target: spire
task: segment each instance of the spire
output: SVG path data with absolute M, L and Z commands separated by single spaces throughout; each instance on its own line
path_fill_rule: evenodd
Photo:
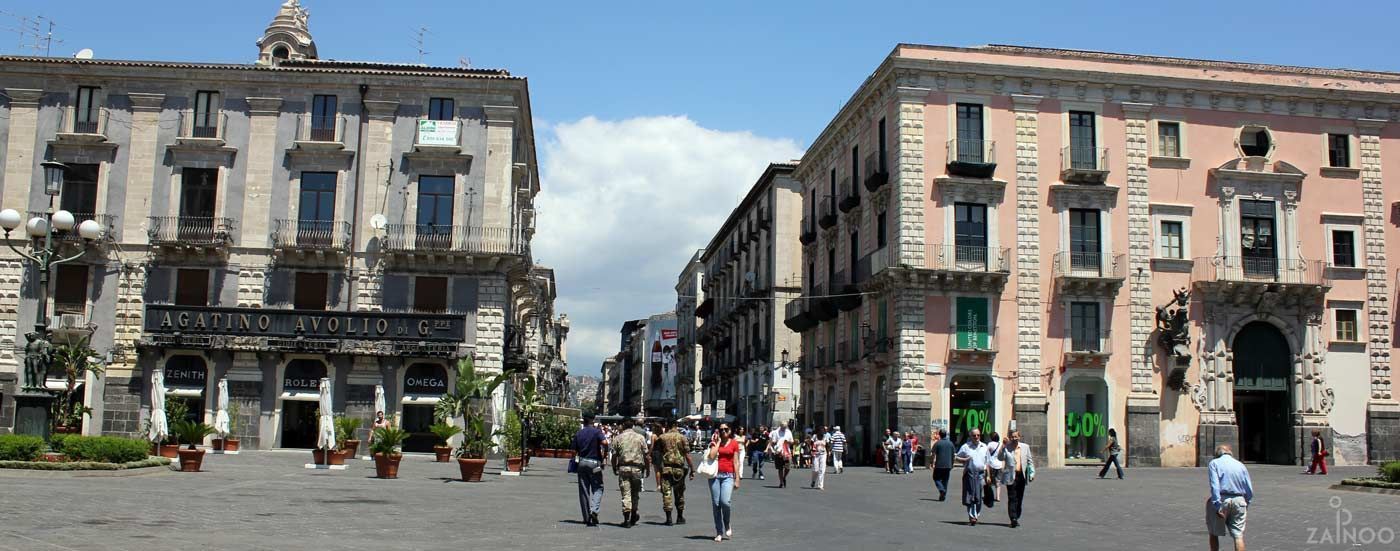
M 298 0 L 288 0 L 281 5 L 278 12 L 257 43 L 260 51 L 257 63 L 261 65 L 272 65 L 287 59 L 318 59 L 316 48 L 308 27 L 309 11 L 302 7 Z

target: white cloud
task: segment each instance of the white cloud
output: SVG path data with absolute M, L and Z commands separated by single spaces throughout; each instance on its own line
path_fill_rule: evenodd
M 538 199 L 539 219 L 534 245 L 536 261 L 554 268 L 560 289 L 555 311 L 568 314 L 572 327 L 568 344 L 571 373 L 597 375 L 603 358 L 617 351 L 621 322 L 674 309 L 676 279 L 689 257 L 709 239 L 770 162 L 800 158 L 801 148 L 791 140 L 763 138 L 748 132 L 726 132 L 703 128 L 685 116 L 667 116 L 608 121 L 591 117 L 542 129 L 542 192 Z

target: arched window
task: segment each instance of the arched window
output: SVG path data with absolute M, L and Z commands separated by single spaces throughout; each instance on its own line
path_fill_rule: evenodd
M 283 45 L 278 45 L 273 49 L 272 54 L 272 58 L 277 61 L 288 60 L 290 55 L 288 48 Z

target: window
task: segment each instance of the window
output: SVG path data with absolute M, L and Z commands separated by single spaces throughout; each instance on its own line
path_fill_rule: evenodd
M 1260 127 L 1245 127 L 1241 131 L 1239 140 L 1241 151 L 1245 156 L 1268 156 L 1270 151 L 1271 141 L 1270 135 L 1267 129 Z
M 834 166 L 830 171 L 829 191 L 828 198 L 837 197 L 837 171 Z M 828 216 L 829 212 L 822 212 L 823 216 Z
M 295 276 L 294 291 L 294 308 L 308 310 L 326 310 L 328 301 L 328 290 L 329 274 L 322 272 L 297 272 Z
M 887 153 L 886 119 L 882 117 L 878 122 L 877 128 L 878 138 L 878 152 L 879 156 L 878 163 L 878 171 L 882 173 L 887 172 L 887 163 L 886 159 Z
M 455 182 L 452 176 L 420 176 L 417 207 L 417 239 L 419 247 L 427 247 L 450 244 L 453 216 L 453 209 Z
M 181 193 L 179 211 L 180 217 L 212 218 L 215 213 L 218 179 L 218 169 L 191 168 L 187 167 L 181 170 Z
M 1248 200 L 1242 199 L 1238 202 L 1240 206 L 1241 244 L 1241 262 L 1244 275 L 1272 277 L 1277 274 L 1277 258 L 1275 238 L 1275 204 L 1271 201 Z
M 829 249 L 827 258 L 828 262 L 826 277 L 828 287 L 826 292 L 830 294 L 835 290 L 832 286 L 835 279 L 836 255 L 836 251 L 833 245 L 833 247 Z
M 221 107 L 219 101 L 219 93 L 211 91 L 200 91 L 196 93 L 191 136 L 197 138 L 218 138 L 218 127 Z
M 887 243 L 887 211 L 882 210 L 877 215 L 876 221 L 877 235 L 877 250 L 885 247 Z
M 278 61 L 287 60 L 289 57 L 289 51 L 287 47 L 280 45 L 275 47 L 272 53 L 273 59 Z
M 98 164 L 69 164 L 64 179 L 60 200 L 60 208 L 74 214 L 79 224 L 84 220 L 91 219 L 97 208 Z
M 57 267 L 54 290 L 54 309 L 56 314 L 73 313 L 83 314 L 86 310 L 90 270 L 89 266 L 81 264 L 64 264 Z
M 1071 302 L 1070 307 L 1070 322 L 1072 351 L 1079 352 L 1101 352 L 1101 340 L 1099 310 L 1099 304 L 1094 302 Z
M 1097 162 L 1096 141 L 1096 113 L 1087 111 L 1069 111 L 1070 135 L 1070 152 L 1071 168 L 1085 170 L 1098 170 Z
M 1158 156 L 1169 157 L 1181 157 L 1180 136 L 1180 123 L 1174 122 L 1158 122 L 1157 126 L 1158 152 Z
M 956 103 L 956 162 L 975 164 L 980 164 L 984 162 L 983 153 L 983 106 L 979 104 L 965 103 Z
M 1332 265 L 1335 267 L 1356 267 L 1355 252 L 1355 232 L 1352 230 L 1339 230 L 1335 229 L 1331 231 L 1332 255 Z
M 316 141 L 336 141 L 336 120 L 338 111 L 337 96 L 333 95 L 314 95 L 313 100 L 311 122 L 311 140 Z
M 96 134 L 98 129 L 99 108 L 97 104 L 97 94 L 99 89 L 97 87 L 83 86 L 78 88 L 74 110 L 73 133 Z
M 855 278 L 858 271 L 858 261 L 860 248 L 859 231 L 851 231 L 849 238 L 849 277 L 846 283 L 855 283 Z
M 177 269 L 175 305 L 188 306 L 209 306 L 210 271 L 206 269 Z
M 1349 142 L 1349 136 L 1345 134 L 1340 134 L 1332 133 L 1327 135 L 1329 162 L 1329 167 L 1350 167 Z
M 1098 272 L 1102 264 L 1100 241 L 1100 211 L 1096 209 L 1069 209 L 1070 223 L 1070 266 L 1072 270 L 1081 271 Z
M 1180 259 L 1184 258 L 1183 242 L 1184 228 L 1184 224 L 1180 221 L 1161 221 L 1159 228 L 1159 258 Z
M 1334 309 L 1335 321 L 1335 340 L 1345 342 L 1359 342 L 1358 323 L 1358 310 L 1354 309 Z
M 414 291 L 414 309 L 418 312 L 445 312 L 447 308 L 447 277 L 416 277 Z
M 955 237 L 954 258 L 959 266 L 971 264 L 968 268 L 985 268 L 987 257 L 987 206 L 983 204 L 958 202 L 954 204 L 955 216 L 954 229 Z
M 428 119 L 433 120 L 446 121 L 455 119 L 455 100 L 451 98 L 430 98 L 429 105 Z

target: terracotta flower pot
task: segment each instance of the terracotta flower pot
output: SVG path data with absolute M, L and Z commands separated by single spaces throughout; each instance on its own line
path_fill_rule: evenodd
M 318 449 L 313 449 L 313 462 L 316 464 L 343 465 L 347 456 L 345 450 L 331 450 L 328 458 L 326 454 L 326 450 Z
M 53 433 L 58 434 L 77 434 L 81 432 L 81 427 L 77 426 L 55 426 L 52 431 Z
M 158 455 L 162 457 L 174 459 L 178 457 L 179 446 L 171 444 L 160 444 L 158 447 Z
M 524 461 L 522 457 L 507 457 L 507 470 L 511 472 L 521 472 L 523 463 Z
M 224 451 L 233 452 L 239 451 L 240 447 L 240 442 L 238 439 L 230 438 L 225 438 L 223 442 L 224 444 Z
M 341 449 L 348 452 L 347 457 L 355 457 L 361 442 L 360 440 L 345 440 L 342 445 Z
M 381 453 L 375 453 L 373 457 L 375 462 L 376 476 L 383 479 L 396 479 L 399 466 L 402 458 L 402 454 L 395 454 L 387 456 Z
M 445 446 L 435 445 L 433 448 L 437 462 L 449 462 L 453 448 L 450 446 Z
M 479 482 L 484 471 L 486 460 L 473 458 L 458 458 L 458 460 L 462 480 L 468 482 Z
M 211 440 L 211 449 L 215 451 L 225 451 L 225 440 L 220 438 L 215 438 Z
M 202 465 L 202 459 L 206 451 L 199 449 L 178 449 L 177 452 L 181 472 L 199 472 Z
M 575 454 L 572 450 L 555 450 L 556 455 L 554 456 L 557 458 L 562 458 L 569 459 L 573 458 Z

